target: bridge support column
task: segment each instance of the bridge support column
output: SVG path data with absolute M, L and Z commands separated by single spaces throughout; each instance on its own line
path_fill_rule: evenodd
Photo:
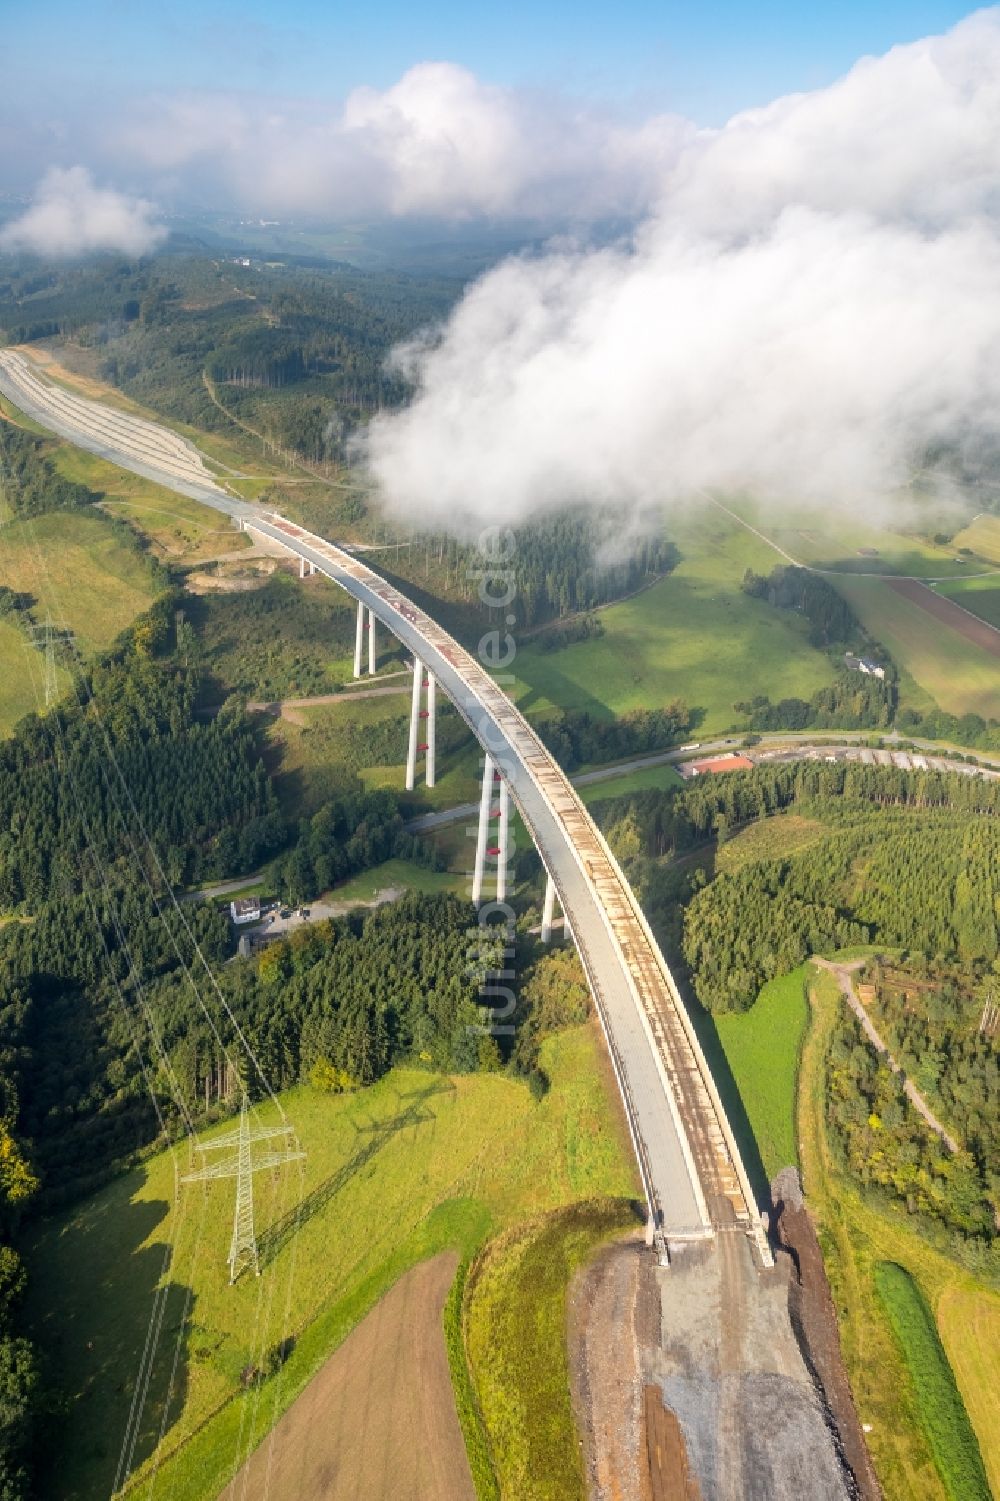
M 472 901 L 476 907 L 481 903 L 485 868 L 485 863 L 491 804 L 493 793 L 493 781 L 494 765 L 492 757 L 487 753 L 484 757 L 483 776 L 478 826 L 475 865 L 473 878 Z
M 427 787 L 431 788 L 435 787 L 436 763 L 436 681 L 433 673 L 427 670 L 427 718 L 425 780 Z
M 369 607 L 368 612 L 368 674 L 374 676 L 376 672 L 375 616 L 373 612 Z
M 299 561 L 299 578 L 303 579 L 315 573 L 315 563 L 300 556 Z
M 546 944 L 551 941 L 555 896 L 555 886 L 551 875 L 547 875 L 541 927 L 541 941 Z
M 415 657 L 413 664 L 413 677 L 405 787 L 407 791 L 413 791 L 415 784 L 416 763 L 420 717 L 421 689 L 424 669 L 420 659 Z
M 498 841 L 496 899 L 501 903 L 506 900 L 507 890 L 507 869 L 509 853 L 509 794 L 506 782 L 502 780 L 499 785 Z
M 353 676 L 356 679 L 361 677 L 364 651 L 365 605 L 358 601 L 357 613 Z

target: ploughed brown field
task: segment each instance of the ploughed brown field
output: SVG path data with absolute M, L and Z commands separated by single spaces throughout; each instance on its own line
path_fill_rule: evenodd
M 446 1251 L 408 1271 L 335 1352 L 224 1491 L 218 1501 L 416 1501 L 476 1501 L 452 1389 L 442 1324 L 443 1307 L 457 1268 L 457 1254 Z
M 938 594 L 916 579 L 908 578 L 886 580 L 891 589 L 907 598 L 955 632 L 992 655 L 1000 657 L 1000 632 L 987 622 L 978 619 L 960 607 L 951 599 Z

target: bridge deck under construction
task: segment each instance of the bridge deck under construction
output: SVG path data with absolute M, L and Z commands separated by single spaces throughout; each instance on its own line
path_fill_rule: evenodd
M 215 507 L 299 556 L 362 602 L 435 676 L 442 689 L 495 760 L 558 891 L 587 974 L 622 1095 L 647 1198 L 667 1241 L 711 1236 L 717 1230 L 741 1226 L 751 1233 L 765 1263 L 770 1257 L 748 1179 L 712 1077 L 677 988 L 627 881 L 574 789 L 530 725 L 482 665 L 432 619 L 353 554 L 227 493 L 204 466 L 198 451 L 165 428 L 68 392 L 40 378 L 20 354 L 0 351 L 0 390 L 32 417 L 92 452 Z

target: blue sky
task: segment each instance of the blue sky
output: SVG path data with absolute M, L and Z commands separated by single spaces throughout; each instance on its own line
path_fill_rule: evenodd
M 841 1 L 821 6 L 766 0 L 684 4 L 638 0 L 529 3 L 525 0 L 476 5 L 464 0 L 383 0 L 378 6 L 340 0 L 249 0 L 221 5 L 190 0 L 107 0 L 94 4 L 73 0 L 5 0 L 0 48 L 6 79 L 17 78 L 22 99 L 41 83 L 47 95 L 219 87 L 285 95 L 340 96 L 362 82 L 384 88 L 415 62 L 431 59 L 462 63 L 487 81 L 559 90 L 645 111 L 675 110 L 705 124 L 720 123 L 736 109 L 767 102 L 780 93 L 821 86 L 842 74 L 857 57 L 948 28 L 970 7 L 922 0 Z
M 199 212 L 276 224 L 279 236 L 382 225 L 524 229 L 548 247 L 498 264 L 472 287 L 437 342 L 409 354 L 419 396 L 406 411 L 371 425 L 370 465 L 395 506 L 442 522 L 524 518 L 561 501 L 643 502 L 746 489 L 793 503 L 872 505 L 906 484 L 915 458 L 928 450 L 995 452 L 1000 378 L 1000 5 L 974 14 L 944 3 L 681 3 L 505 0 L 328 4 L 255 0 L 0 0 L 0 253 L 48 257 L 152 252 Z
M 740 162 L 735 188 L 773 197 L 797 162 L 820 183 L 849 182 L 890 118 L 896 136 L 871 208 L 899 193 L 899 157 L 935 155 L 968 136 L 972 95 L 984 161 L 992 162 L 989 55 L 1000 51 L 1000 5 L 963 21 L 961 7 L 919 0 L 801 9 L 781 0 L 693 5 L 563 0 L 538 8 L 527 0 L 480 6 L 457 0 L 384 0 L 379 7 L 303 0 L 215 0 L 0 0 L 0 62 L 6 87 L 0 95 L 0 202 L 32 205 L 30 222 L 5 235 L 7 243 L 38 248 L 150 243 L 151 214 L 223 209 L 271 219 L 369 223 L 384 218 L 529 221 L 545 229 L 637 222 L 683 183 L 707 181 L 699 163 L 710 146 Z M 781 107 L 726 127 L 733 114 L 783 97 Z M 771 136 L 759 134 L 771 118 L 785 123 Z

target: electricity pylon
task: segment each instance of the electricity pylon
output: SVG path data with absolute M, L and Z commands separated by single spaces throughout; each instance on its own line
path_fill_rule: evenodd
M 229 1255 L 230 1285 L 234 1283 L 244 1267 L 252 1264 L 258 1277 L 260 1272 L 254 1226 L 253 1187 L 253 1174 L 261 1170 L 304 1158 L 306 1154 L 295 1146 L 257 1154 L 252 1153 L 252 1145 L 256 1142 L 295 1134 L 291 1125 L 281 1125 L 273 1127 L 250 1127 L 247 1093 L 243 1091 L 239 1125 L 237 1129 L 206 1143 L 196 1143 L 197 1150 L 203 1153 L 235 1147 L 235 1152 L 223 1160 L 210 1163 L 200 1170 L 183 1176 L 181 1182 L 237 1177 L 237 1184 L 232 1237 Z
M 56 645 L 71 646 L 74 640 L 74 634 L 63 627 L 56 627 L 50 618 L 46 618 L 45 623 L 29 626 L 29 633 L 35 646 L 44 652 L 45 665 L 44 670 L 44 693 L 46 708 L 51 707 L 58 697 L 58 684 L 56 668 Z

